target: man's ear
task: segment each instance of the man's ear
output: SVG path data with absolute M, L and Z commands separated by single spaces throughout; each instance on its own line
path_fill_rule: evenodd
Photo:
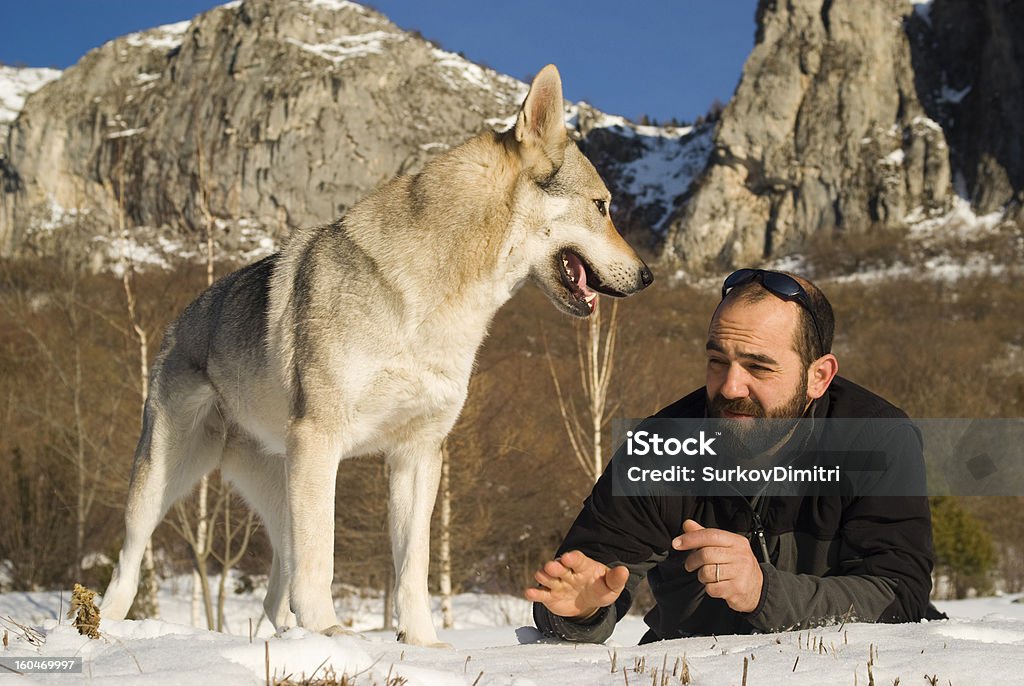
M 827 390 L 831 382 L 838 372 L 838 359 L 830 353 L 823 356 L 811 364 L 807 372 L 808 376 L 807 381 L 807 394 L 811 400 L 815 400 L 821 397 Z
M 537 178 L 546 178 L 559 169 L 564 161 L 565 149 L 569 141 L 563 118 L 563 99 L 560 75 L 556 67 L 550 63 L 542 69 L 533 80 L 528 94 L 518 115 L 515 127 L 515 138 L 520 145 L 525 167 L 531 170 Z

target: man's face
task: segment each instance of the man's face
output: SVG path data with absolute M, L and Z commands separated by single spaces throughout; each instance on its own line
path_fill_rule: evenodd
M 802 415 L 809 401 L 807 393 L 807 372 L 794 346 L 796 330 L 799 323 L 799 305 L 769 295 L 757 302 L 732 301 L 721 306 L 711 322 L 707 344 L 707 368 L 706 381 L 709 417 L 734 419 L 771 418 L 795 418 Z

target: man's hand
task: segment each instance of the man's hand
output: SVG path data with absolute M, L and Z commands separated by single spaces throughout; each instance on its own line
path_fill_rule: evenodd
M 686 520 L 683 525 L 684 533 L 672 541 L 673 549 L 693 551 L 686 558 L 685 567 L 688 572 L 697 571 L 697 578 L 704 584 L 708 596 L 724 599 L 733 610 L 740 612 L 751 612 L 756 609 L 760 599 L 763 581 L 763 575 L 747 539 L 741 535 L 718 529 L 706 529 L 694 520 Z
M 525 589 L 525 597 L 529 600 L 542 603 L 552 614 L 580 621 L 594 615 L 601 608 L 612 604 L 623 591 L 629 576 L 628 568 L 622 566 L 611 568 L 588 557 L 579 551 L 569 551 L 558 559 L 549 561 L 540 569 L 535 572 L 535 578 L 542 587 Z

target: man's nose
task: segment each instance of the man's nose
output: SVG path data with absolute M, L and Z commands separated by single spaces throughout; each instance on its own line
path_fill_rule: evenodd
M 749 390 L 746 378 L 746 374 L 741 365 L 735 364 L 730 364 L 725 380 L 720 391 L 721 395 L 729 399 L 743 398 L 749 396 Z

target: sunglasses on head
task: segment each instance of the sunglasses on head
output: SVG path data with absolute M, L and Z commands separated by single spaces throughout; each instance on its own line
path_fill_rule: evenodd
M 790 276 L 780 272 L 758 269 L 745 268 L 736 271 L 729 275 L 723 283 L 721 294 L 723 300 L 730 290 L 753 281 L 758 281 L 768 291 L 782 299 L 796 302 L 808 312 L 812 320 L 818 340 L 820 354 L 828 352 L 825 347 L 821 329 L 813 308 L 809 295 L 799 282 Z

